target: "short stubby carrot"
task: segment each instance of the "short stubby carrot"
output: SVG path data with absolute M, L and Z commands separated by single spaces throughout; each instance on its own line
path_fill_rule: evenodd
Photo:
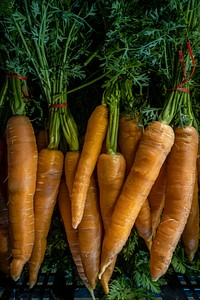
M 200 232 L 199 227 L 199 199 L 198 195 L 199 189 L 198 184 L 198 180 L 197 171 L 196 173 L 196 177 L 194 190 L 191 208 L 189 216 L 183 232 L 182 235 L 182 239 L 184 247 L 185 252 L 187 256 L 190 261 L 193 261 L 195 255 L 198 249 L 199 243 L 199 236 Z
M 35 230 L 34 225 L 34 208 L 33 201 L 36 185 L 36 178 L 38 155 L 35 134 L 31 123 L 28 117 L 24 116 L 13 116 L 8 120 L 6 130 L 7 151 L 8 167 L 8 198 L 9 222 L 12 244 L 12 261 L 10 265 L 10 273 L 13 279 L 18 280 L 25 264 L 30 258 L 33 247 Z
M 82 218 L 84 210 L 87 193 L 89 187 L 90 181 L 91 176 L 95 168 L 97 161 L 99 155 L 101 151 L 102 145 L 106 135 L 108 124 L 108 107 L 103 105 L 98 105 L 94 110 L 91 115 L 88 121 L 84 142 L 75 176 L 74 181 L 71 198 L 72 204 L 72 224 L 73 228 L 77 228 Z
M 172 259 L 173 253 L 180 239 L 187 221 L 190 211 L 192 202 L 195 180 L 196 163 L 198 147 L 198 133 L 194 127 L 190 126 L 180 127 L 175 129 L 175 141 L 167 159 L 167 183 L 165 191 L 165 202 L 161 220 L 157 229 L 155 237 L 153 241 L 150 256 L 150 269 L 152 280 L 156 281 L 167 271 Z
M 174 134 L 173 130 L 170 126 L 160 122 L 156 121 L 147 126 L 145 129 L 141 139 L 132 168 L 125 182 L 121 193 L 117 201 L 112 215 L 111 222 L 108 230 L 105 234 L 102 247 L 101 266 L 99 277 L 100 278 L 106 268 L 117 254 L 121 251 L 127 240 L 140 210 L 148 195 L 159 173 L 160 169 L 174 142 Z
M 85 274 L 92 289 L 95 289 L 97 283 L 99 270 L 100 266 L 100 260 L 102 239 L 103 231 L 102 221 L 100 212 L 99 201 L 99 196 L 97 183 L 92 173 L 86 200 L 85 207 L 82 219 L 78 227 L 79 244 L 79 248 L 80 254 L 84 269 Z
M 61 178 L 63 171 L 64 157 L 63 153 L 59 150 L 54 149 L 50 149 L 44 148 L 39 153 L 38 161 L 37 178 L 36 189 L 34 197 L 34 205 L 35 227 L 35 236 L 33 250 L 30 259 L 28 263 L 29 273 L 29 284 L 31 289 L 35 285 L 40 267 L 45 255 L 46 247 L 47 240 L 46 240 L 49 230 L 52 216 L 56 202 Z
M 124 181 L 126 169 L 126 162 L 124 157 L 121 153 L 117 152 L 118 153 L 112 154 L 102 153 L 99 157 L 97 164 L 97 171 L 99 191 L 100 203 L 100 207 L 104 230 L 108 230 L 110 223 L 112 214 L 117 200 L 121 191 Z M 112 275 L 117 257 L 116 257 L 111 265 L 105 271 L 102 276 L 101 281 L 104 290 L 107 295 L 109 291 L 108 283 Z
M 165 195 L 165 189 L 167 181 L 167 166 L 166 159 L 162 166 L 158 176 L 149 194 L 148 199 L 151 213 L 152 231 L 152 238 L 154 238 L 156 231 L 161 219 L 162 212 L 164 207 Z

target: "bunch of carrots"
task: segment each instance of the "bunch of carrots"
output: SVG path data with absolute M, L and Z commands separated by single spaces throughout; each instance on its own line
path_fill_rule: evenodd
M 70 34 L 65 41 L 65 55 L 60 55 L 61 65 L 55 65 L 45 56 L 47 52 L 45 40 L 32 39 L 37 50 L 33 62 L 32 71 L 40 84 L 48 105 L 48 128 L 38 132 L 26 110 L 29 100 L 26 74 L 8 73 L 0 95 L 2 104 L 9 105 L 9 114 L 6 118 L 0 142 L 0 269 L 6 274 L 16 281 L 20 278 L 25 266 L 28 268 L 30 289 L 36 284 L 45 255 L 48 235 L 54 210 L 57 204 L 70 251 L 79 276 L 95 300 L 94 290 L 100 280 L 105 293 L 109 294 L 109 285 L 118 257 L 134 228 L 145 243 L 150 255 L 149 267 L 152 281 L 156 281 L 167 272 L 177 245 L 181 240 L 189 260 L 193 262 L 199 246 L 199 210 L 198 191 L 200 179 L 199 134 L 190 96 L 191 82 L 196 66 L 189 40 L 178 53 L 174 80 L 166 95 L 165 102 L 156 120 L 147 125 L 141 112 L 135 109 L 133 114 L 121 109 L 127 100 L 134 106 L 133 83 L 130 79 L 131 74 L 109 74 L 109 79 L 105 85 L 101 102 L 96 106 L 89 117 L 82 147 L 79 143 L 78 128 L 68 105 L 66 81 L 67 76 L 63 67 L 66 63 L 69 46 L 73 41 Z M 53 68 L 57 70 L 58 78 L 57 83 L 51 79 L 51 72 Z M 28 50 L 30 40 L 23 39 L 24 47 Z M 52 13 L 51 7 L 43 6 L 45 13 Z M 78 33 L 74 22 L 70 32 Z M 29 14 L 27 20 L 29 27 L 33 24 Z M 25 10 L 28 14 L 28 2 L 25 0 Z M 39 60 L 41 48 L 44 62 Z M 38 76 L 42 68 L 45 76 Z M 186 74 L 192 66 L 190 74 Z M 43 43 L 40 50 L 39 42 Z

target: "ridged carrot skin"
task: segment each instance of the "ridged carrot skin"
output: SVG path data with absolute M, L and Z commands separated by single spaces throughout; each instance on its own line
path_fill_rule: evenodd
M 72 204 L 72 224 L 73 228 L 77 228 L 82 218 L 84 210 L 87 193 L 89 187 L 90 181 L 91 176 L 95 168 L 99 155 L 101 151 L 103 141 L 104 141 L 107 130 L 108 124 L 108 107 L 102 105 L 98 105 L 94 110 L 91 115 L 88 121 L 83 147 L 75 176 L 74 181 L 71 198 Z
M 157 281 L 161 276 L 165 274 L 171 262 L 172 256 L 177 244 L 179 241 L 187 221 L 190 211 L 192 202 L 195 180 L 196 163 L 198 147 L 198 133 L 194 127 L 190 126 L 175 128 L 175 141 L 167 160 L 167 183 L 165 191 L 165 202 L 161 220 L 157 229 L 155 237 L 153 241 L 150 256 L 150 269 L 152 280 Z
M 165 161 L 162 166 L 158 176 L 149 194 L 148 199 L 151 213 L 152 229 L 152 238 L 154 238 L 156 231 L 161 219 L 161 215 L 164 207 L 165 195 L 165 189 L 167 181 L 167 166 L 166 161 Z
M 121 251 L 127 240 L 140 210 L 148 195 L 158 175 L 162 165 L 174 142 L 174 134 L 173 130 L 170 126 L 160 122 L 154 122 L 147 126 L 142 136 L 131 171 L 128 176 L 125 182 L 121 193 L 118 199 L 113 212 L 110 226 L 104 237 L 102 249 L 101 266 L 99 277 L 100 278 L 106 268 L 117 254 Z
M 136 152 L 138 148 L 139 144 L 143 131 L 143 127 L 138 125 L 140 124 L 131 116 L 123 115 L 121 115 L 119 119 L 118 143 L 120 151 L 123 155 L 126 161 L 126 176 L 128 175 L 130 171 L 134 161 Z
M 29 285 L 31 289 L 34 286 L 37 280 L 38 273 L 45 254 L 47 240 L 46 240 L 49 230 L 52 216 L 56 202 L 64 163 L 64 157 L 63 153 L 59 150 L 51 150 L 45 148 L 40 151 L 38 159 L 37 180 L 35 193 L 34 198 L 34 204 L 35 226 L 35 236 L 33 250 L 28 264 L 29 270 Z
M 58 202 L 60 214 L 62 219 L 66 234 L 70 250 L 75 264 L 79 275 L 81 279 L 87 288 L 90 290 L 91 288 L 85 275 L 80 255 L 79 251 L 78 238 L 78 230 L 72 228 L 71 219 L 71 204 L 69 192 L 66 183 L 65 178 L 62 178 L 60 185 L 58 196 Z
M 151 213 L 148 198 L 147 198 L 143 204 L 141 208 L 135 221 L 135 226 L 139 236 L 143 238 L 149 250 L 151 249 L 152 239 L 152 228 Z
M 143 133 L 143 128 L 136 120 L 133 116 L 125 115 L 121 115 L 119 121 L 119 125 L 118 142 L 120 150 L 124 157 L 126 161 L 126 178 L 128 175 L 132 167 L 138 147 Z M 144 239 L 149 249 L 151 246 L 151 234 L 152 230 L 151 223 L 151 216 L 149 207 L 147 198 L 142 206 L 137 218 L 136 219 L 135 226 L 139 235 Z
M 198 193 L 199 189 L 198 184 L 198 177 L 196 172 L 196 177 L 194 190 L 191 208 L 190 212 L 186 225 L 182 234 L 182 239 L 185 251 L 187 255 L 189 260 L 192 262 L 196 253 L 198 249 L 199 243 L 199 236 L 200 232 L 199 227 L 199 200 Z
M 35 135 L 33 129 L 32 125 L 28 117 L 24 116 L 13 116 L 8 120 L 6 130 L 7 151 L 8 167 L 8 196 L 9 220 L 12 243 L 12 255 L 13 259 L 10 265 L 10 274 L 14 280 L 18 280 L 25 264 L 30 258 L 33 247 L 35 230 L 34 225 L 34 208 L 33 201 L 36 185 L 36 178 L 38 155 Z
M 101 246 L 102 242 L 103 230 L 102 221 L 100 212 L 99 201 L 99 196 L 97 183 L 92 173 L 86 200 L 85 207 L 82 219 L 78 227 L 79 245 L 79 249 L 84 269 L 85 274 L 92 289 L 95 289 L 97 283 L 100 264 Z
M 97 172 L 99 189 L 100 199 L 100 207 L 104 230 L 107 231 L 109 227 L 113 210 L 122 188 L 124 182 L 126 169 L 126 162 L 124 157 L 121 153 L 111 154 L 102 153 L 99 157 L 97 164 Z M 109 290 L 108 283 L 112 275 L 117 257 L 116 257 L 110 266 L 106 269 L 101 278 L 101 282 L 105 293 L 108 294 Z

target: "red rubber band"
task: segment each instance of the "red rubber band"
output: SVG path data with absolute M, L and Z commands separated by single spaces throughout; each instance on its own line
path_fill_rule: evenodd
M 64 103 L 59 103 L 51 105 L 50 109 L 51 108 L 58 108 L 67 107 L 68 105 L 68 103 L 66 102 Z
M 9 74 L 5 77 L 12 78 L 17 78 L 24 81 L 27 81 L 27 77 L 22 76 L 15 74 Z

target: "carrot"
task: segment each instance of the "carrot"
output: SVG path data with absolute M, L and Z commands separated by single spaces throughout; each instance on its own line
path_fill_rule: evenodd
M 84 210 L 87 193 L 89 186 L 90 182 L 90 178 L 93 172 L 97 162 L 98 157 L 100 153 L 103 141 L 105 137 L 108 124 L 108 108 L 103 105 L 98 105 L 94 110 L 89 118 L 84 142 L 83 147 L 75 176 L 74 181 L 71 198 L 72 204 L 72 224 L 73 228 L 77 228 L 82 218 Z
M 143 238 L 149 250 L 151 249 L 152 239 L 152 227 L 151 214 L 148 197 L 141 207 L 141 208 L 135 221 L 135 226 L 139 236 Z
M 92 174 L 89 187 L 87 194 L 86 200 L 85 207 L 82 219 L 78 227 L 78 231 L 79 249 L 84 269 L 85 274 L 92 289 L 96 287 L 98 276 L 100 264 L 100 258 L 102 238 L 102 221 L 100 213 L 99 202 L 99 197 L 97 185 L 96 181 L 93 174 Z
M 196 177 L 194 191 L 193 195 L 191 208 L 190 212 L 186 225 L 182 234 L 182 239 L 185 251 L 190 261 L 193 261 L 196 252 L 197 252 L 199 244 L 199 208 L 198 187 L 198 179 L 197 174 L 196 172 Z
M 165 191 L 165 203 L 161 221 L 160 222 L 154 239 L 152 245 L 150 257 L 150 268 L 152 280 L 157 281 L 161 276 L 165 274 L 171 262 L 172 256 L 177 244 L 179 241 L 185 226 L 190 212 L 194 188 L 197 153 L 198 149 L 198 133 L 194 127 L 190 126 L 175 128 L 175 141 L 167 160 L 167 183 Z
M 161 216 L 163 210 L 165 198 L 165 189 L 167 181 L 166 170 L 167 166 L 166 161 L 165 161 L 162 166 L 158 176 L 150 192 L 148 197 L 151 214 L 152 228 L 152 238 L 154 238 L 158 226 L 160 222 Z
M 197 168 L 198 180 L 198 184 L 200 187 L 200 141 L 199 143 L 198 149 L 197 164 Z
M 119 120 L 119 124 L 118 143 L 120 148 L 120 152 L 124 155 L 126 162 L 126 178 L 130 172 L 132 166 L 134 161 L 135 157 L 139 144 L 143 132 L 143 128 L 137 120 L 138 116 L 136 117 L 129 115 L 122 114 Z M 144 239 L 149 249 L 150 248 L 151 242 L 151 234 L 152 230 L 151 223 L 151 216 L 148 202 L 147 198 L 142 206 L 137 218 L 136 219 L 135 226 L 139 235 Z
M 63 170 L 63 164 L 64 158 L 63 153 L 59 150 L 53 149 L 42 149 L 39 154 L 38 161 L 37 178 L 36 189 L 34 199 L 35 226 L 35 237 L 33 249 L 28 265 L 29 269 L 29 284 L 31 289 L 34 286 L 37 280 L 38 273 L 45 254 L 47 240 L 46 239 L 49 231 L 51 219 L 56 201 L 61 178 Z
M 61 181 L 59 189 L 58 197 L 58 201 L 59 209 L 62 220 L 65 230 L 70 250 L 71 253 L 79 275 L 85 286 L 86 286 L 90 293 L 93 299 L 94 299 L 94 295 L 93 290 L 90 285 L 85 275 L 82 262 L 80 255 L 79 249 L 78 238 L 78 230 L 72 228 L 71 219 L 71 204 L 69 192 L 67 187 L 65 178 L 62 178 Z
M 46 130 L 44 129 L 40 129 L 36 137 L 36 141 L 38 150 L 39 153 L 43 148 L 47 148 L 48 144 L 48 135 Z
M 126 163 L 126 176 L 129 174 L 134 161 L 136 152 L 142 135 L 143 130 L 142 126 L 139 126 L 139 124 L 137 120 L 131 116 L 122 114 L 124 115 L 120 115 L 119 121 L 119 125 L 118 142 L 120 151 L 123 155 L 125 157 Z
M 7 151 L 8 167 L 8 199 L 9 221 L 12 243 L 12 255 L 13 259 L 10 265 L 10 273 L 13 279 L 18 281 L 25 263 L 30 259 L 34 241 L 34 211 L 33 200 L 36 184 L 36 177 L 38 156 L 35 136 L 32 125 L 28 117 L 24 116 L 13 116 L 8 120 L 6 130 Z
M 109 154 L 103 153 L 99 157 L 97 164 L 97 169 L 98 181 L 100 197 L 100 207 L 104 230 L 107 231 L 109 227 L 111 218 L 114 208 L 117 199 L 121 191 L 124 182 L 126 167 L 126 162 L 123 155 L 120 153 L 113 154 Z M 102 276 L 101 281 L 104 290 L 107 295 L 109 291 L 108 283 L 112 275 L 114 267 L 116 262 L 117 256 L 116 256 L 111 265 L 105 271 Z
M 174 142 L 174 133 L 172 127 L 162 122 L 155 121 L 146 127 L 142 136 L 136 155 L 132 168 L 125 182 L 121 193 L 117 201 L 111 220 L 110 226 L 104 237 L 102 249 L 101 265 L 99 277 L 100 278 L 106 268 L 117 254 L 121 251 L 127 240 L 140 210 L 148 195 L 159 173 L 160 169 Z

